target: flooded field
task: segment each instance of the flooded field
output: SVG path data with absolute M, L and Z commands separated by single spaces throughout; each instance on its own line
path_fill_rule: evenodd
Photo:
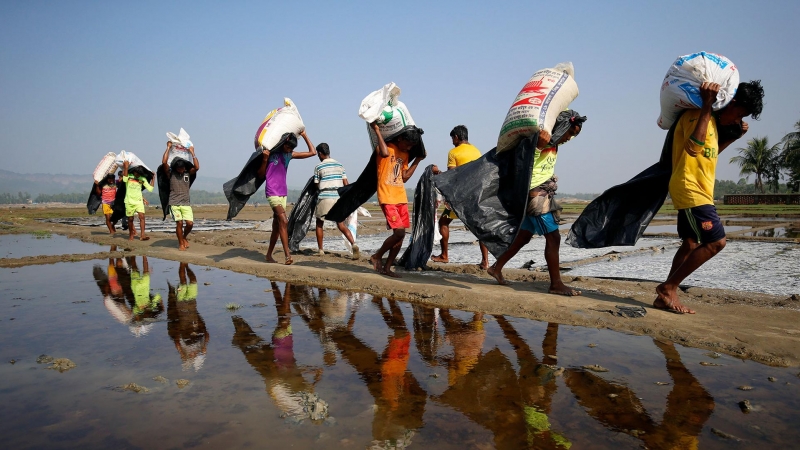
M 102 246 L 97 244 L 87 243 L 74 239 L 70 239 L 60 235 L 42 232 L 37 234 L 22 234 L 0 235 L 0 258 L 17 258 L 48 255 L 73 254 L 90 254 L 106 250 L 106 246 Z
M 193 232 L 206 231 L 245 230 L 258 228 L 262 223 L 258 221 L 249 221 L 243 220 L 231 221 L 211 219 L 204 219 L 198 218 L 194 223 Z M 102 227 L 105 229 L 105 223 L 103 217 L 89 216 L 84 217 L 66 218 L 41 219 L 42 222 L 91 227 Z M 162 232 L 175 233 L 175 223 L 168 215 L 167 219 L 162 221 L 160 217 L 157 219 L 148 218 L 145 224 L 146 228 L 146 232 Z M 121 229 L 122 223 L 121 221 L 116 224 L 117 231 L 127 232 Z M 137 233 L 139 231 L 139 223 L 137 219 L 136 224 Z
M 140 256 L 0 270 L 0 399 L 5 408 L 0 430 L 5 448 L 111 448 L 240 447 L 351 448 L 730 448 L 790 448 L 800 437 L 800 380 L 796 369 L 779 369 L 649 338 L 593 329 L 415 305 L 403 301 L 276 282 L 244 274 Z

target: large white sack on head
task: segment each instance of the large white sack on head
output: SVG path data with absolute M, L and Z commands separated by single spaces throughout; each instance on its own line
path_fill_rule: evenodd
M 720 87 L 716 102 L 712 106 L 712 110 L 718 110 L 728 105 L 735 95 L 739 82 L 739 73 L 735 65 L 727 58 L 721 55 L 705 52 L 700 52 L 679 57 L 670 67 L 661 86 L 660 99 L 661 113 L 657 121 L 659 127 L 668 131 L 683 109 L 698 109 L 703 105 L 699 92 L 700 85 L 704 82 L 718 83 Z
M 521 140 L 537 133 L 542 129 L 551 133 L 558 114 L 568 108 L 570 104 L 579 94 L 578 87 L 574 79 L 574 69 L 571 63 L 562 63 L 553 68 L 542 69 L 534 73 L 516 97 L 507 114 L 500 131 L 497 144 L 497 153 L 515 148 Z
M 194 146 L 193 145 L 187 132 L 181 127 L 179 134 L 175 135 L 174 133 L 168 132 L 166 134 L 171 143 L 173 144 L 169 151 L 167 164 L 171 166 L 175 158 L 183 159 L 191 163 L 193 160 L 188 149 Z
M 402 129 L 415 123 L 404 103 L 398 100 L 401 89 L 392 82 L 380 89 L 371 93 L 363 99 L 359 111 L 359 116 L 366 121 L 372 149 L 378 145 L 377 137 L 370 126 L 373 122 L 377 123 L 383 140 L 387 141 L 395 137 Z
M 175 135 L 174 133 L 168 132 L 166 134 L 169 140 L 173 143 L 181 146 L 187 149 L 193 146 L 193 144 L 190 139 L 190 137 L 186 131 L 182 128 L 180 128 L 179 134 Z
M 260 146 L 272 150 L 280 141 L 284 133 L 291 133 L 298 135 L 306 129 L 301 117 L 294 103 L 288 98 L 284 98 L 284 107 L 273 110 L 269 112 L 258 129 L 255 136 L 255 145 L 256 149 Z
M 118 167 L 116 160 L 116 153 L 110 152 L 104 156 L 99 163 L 93 173 L 93 177 L 94 181 L 98 183 L 104 179 L 109 173 L 114 173 Z
M 140 166 L 152 173 L 153 171 L 139 158 L 133 153 L 122 150 L 116 157 L 116 161 L 119 166 L 123 165 L 125 161 L 129 161 L 129 168 Z

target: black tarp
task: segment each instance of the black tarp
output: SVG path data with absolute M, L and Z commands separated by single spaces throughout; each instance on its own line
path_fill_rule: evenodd
M 343 221 L 377 193 L 377 157 L 374 148 L 372 152 L 369 162 L 356 181 L 338 189 L 340 198 L 333 206 L 326 216 L 326 220 L 330 220 L 338 223 Z M 427 155 L 422 136 L 420 136 L 420 144 L 414 148 L 408 153 L 411 159 L 418 157 Z M 406 126 L 398 135 L 409 129 L 418 129 L 414 126 Z M 421 129 L 419 134 L 424 134 Z
M 398 262 L 399 265 L 404 266 L 406 270 L 411 270 L 425 267 L 432 252 L 435 234 L 435 222 L 437 194 L 433 182 L 433 174 L 432 169 L 433 165 L 429 165 L 423 173 L 418 182 L 414 193 L 413 218 L 411 236 L 411 243 L 407 248 Z
M 126 192 L 126 187 L 124 183 L 117 183 L 117 190 L 114 203 L 112 207 L 113 212 L 111 218 L 112 224 L 116 224 L 116 222 L 125 217 L 125 213 L 124 200 Z M 87 201 L 87 209 L 89 214 L 91 215 L 95 214 L 98 208 L 100 208 L 102 201 L 101 197 L 95 192 L 95 187 L 93 184 Z
M 168 213 L 169 201 L 170 191 L 171 193 L 170 181 L 162 164 L 158 166 L 156 173 L 156 178 L 160 201 L 162 209 L 163 215 L 162 221 L 165 220 Z M 194 164 L 191 162 L 178 157 L 174 158 L 170 167 L 170 172 L 174 171 L 175 164 L 179 161 L 183 161 L 187 165 L 186 170 L 188 172 L 194 168 Z M 190 188 L 196 179 L 196 172 L 192 173 L 189 173 L 190 179 Z
M 298 252 L 300 249 L 300 243 L 305 237 L 312 223 L 315 223 L 315 213 L 319 192 L 318 185 L 314 181 L 313 175 L 308 181 L 304 187 L 288 218 L 288 226 L 289 248 L 291 252 Z
M 632 246 L 638 241 L 652 219 L 662 206 L 667 196 L 672 166 L 672 147 L 677 119 L 668 132 L 663 145 L 659 162 L 651 166 L 626 182 L 608 189 L 587 206 L 572 226 L 566 240 L 567 244 L 577 248 L 598 248 L 612 246 Z
M 87 200 L 87 206 L 88 214 L 91 215 L 95 214 L 97 210 L 102 205 L 102 200 L 101 196 L 96 193 L 96 185 L 93 184 L 90 191 L 89 196 Z

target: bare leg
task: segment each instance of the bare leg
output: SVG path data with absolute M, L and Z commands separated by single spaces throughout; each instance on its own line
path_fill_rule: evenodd
M 273 217 L 272 228 L 270 236 L 268 250 L 265 256 L 266 262 L 271 263 L 276 263 L 272 255 L 275 246 L 279 235 L 278 217 L 273 207 Z
M 185 245 L 184 244 L 183 221 L 176 221 L 176 235 L 178 240 L 179 248 L 180 251 L 185 251 L 186 249 Z
M 351 245 L 355 245 L 355 242 L 353 237 L 352 234 L 349 229 L 344 223 L 345 222 L 340 222 L 336 224 L 338 229 L 341 232 Z
M 392 271 L 392 267 L 394 263 L 396 257 L 401 249 L 403 240 L 405 235 L 405 229 L 394 229 L 394 235 L 399 237 L 394 245 L 390 248 L 388 256 L 385 265 L 384 265 L 382 273 L 388 276 L 396 278 L 402 278 L 400 275 Z
M 531 239 L 533 235 L 529 230 L 520 229 L 517 235 L 508 250 L 502 254 L 492 266 L 488 268 L 487 273 L 498 281 L 499 284 L 504 285 L 509 283 L 503 279 L 502 270 L 506 263 L 516 255 Z
M 667 280 L 656 288 L 657 296 L 653 306 L 660 309 L 665 309 L 681 314 L 686 313 L 693 314 L 696 312 L 681 304 L 677 294 L 677 290 L 681 282 L 692 273 L 722 250 L 726 244 L 726 237 L 720 240 L 712 243 L 698 244 L 689 239 L 685 240 L 673 261 L 673 265 L 670 275 Z M 682 263 L 678 264 L 679 260 L 679 255 L 687 254 Z
M 431 260 L 435 262 L 445 263 L 449 262 L 448 252 L 449 234 L 449 225 L 453 220 L 443 214 L 439 221 L 439 230 L 442 237 L 441 240 L 441 246 L 442 250 L 440 255 L 431 257 Z
M 133 241 L 135 234 L 135 227 L 134 223 L 133 216 L 130 216 L 126 219 L 128 220 L 129 240 Z
M 318 246 L 318 250 L 321 252 L 323 251 L 324 223 L 324 219 L 316 219 L 316 237 Z
M 293 262 L 289 248 L 288 243 L 288 219 L 284 209 L 282 206 L 277 206 L 273 209 L 277 215 L 278 219 L 278 230 L 282 245 L 283 250 L 285 257 L 285 265 L 291 265 Z
M 489 266 L 488 263 L 488 248 L 481 242 L 479 242 L 480 251 L 481 251 L 482 258 L 481 262 L 479 266 L 482 270 L 487 270 Z
M 548 270 L 551 282 L 549 289 L 550 293 L 568 296 L 574 296 L 581 295 L 581 291 L 567 286 L 562 282 L 559 267 L 560 234 L 558 230 L 545 234 L 545 259 L 548 266 Z
M 184 247 L 189 248 L 188 236 L 192 230 L 193 228 L 193 222 L 191 221 L 184 221 L 185 225 L 184 224 L 183 235 L 183 241 Z
M 115 228 L 111 221 L 111 214 L 105 214 L 105 221 L 111 235 L 115 234 Z
M 374 270 L 379 273 L 383 273 L 384 269 L 383 270 L 382 260 L 384 253 L 391 250 L 399 242 L 401 246 L 405 235 L 405 229 L 394 229 L 392 235 L 386 238 L 380 249 L 370 257 L 370 261 L 373 265 Z
M 141 213 L 138 213 L 140 225 L 140 239 L 141 241 L 145 241 L 150 239 L 149 236 L 145 236 L 145 217 L 144 213 L 139 212 Z

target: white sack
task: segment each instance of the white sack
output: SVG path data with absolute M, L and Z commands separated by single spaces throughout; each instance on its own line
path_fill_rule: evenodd
M 515 148 L 520 141 L 537 133 L 542 129 L 551 133 L 560 112 L 566 110 L 579 93 L 578 87 L 574 79 L 574 69 L 571 63 L 562 63 L 553 68 L 542 69 L 534 73 L 516 97 L 507 114 L 500 131 L 497 144 L 497 153 Z
M 372 150 L 378 145 L 377 137 L 370 126 L 371 122 L 377 122 L 383 140 L 387 141 L 395 137 L 405 126 L 416 125 L 405 104 L 397 99 L 402 91 L 395 83 L 391 82 L 380 89 L 371 93 L 362 100 L 359 110 L 359 116 L 366 121 Z
M 122 150 L 116 157 L 116 161 L 119 166 L 123 166 L 124 162 L 127 161 L 129 162 L 129 168 L 135 167 L 139 166 L 144 168 L 152 173 L 155 173 L 139 158 L 133 153 Z
M 712 110 L 718 110 L 728 105 L 735 95 L 739 82 L 739 74 L 735 65 L 728 59 L 721 55 L 704 52 L 700 52 L 679 57 L 670 67 L 662 83 L 660 95 L 661 113 L 657 121 L 658 126 L 665 130 L 669 130 L 683 109 L 696 109 L 702 107 L 702 102 L 699 92 L 700 85 L 704 82 L 712 82 L 720 84 L 720 90 L 716 101 L 712 106 Z
M 293 102 L 288 98 L 284 98 L 284 106 L 269 112 L 258 129 L 255 136 L 255 147 L 263 146 L 271 151 L 279 142 L 284 133 L 291 133 L 298 135 L 306 129 L 298 110 Z
M 94 181 L 98 183 L 102 181 L 109 173 L 113 173 L 117 170 L 118 166 L 116 162 L 116 153 L 110 152 L 104 156 L 99 163 L 93 173 L 93 177 Z
M 355 211 L 345 220 L 345 224 L 350 231 L 352 235 L 354 242 L 357 242 L 357 231 L 358 219 L 357 221 L 358 214 L 368 217 L 372 217 L 369 211 L 363 207 L 360 207 Z M 352 247 L 347 238 L 342 235 L 345 245 L 348 251 L 352 252 Z

